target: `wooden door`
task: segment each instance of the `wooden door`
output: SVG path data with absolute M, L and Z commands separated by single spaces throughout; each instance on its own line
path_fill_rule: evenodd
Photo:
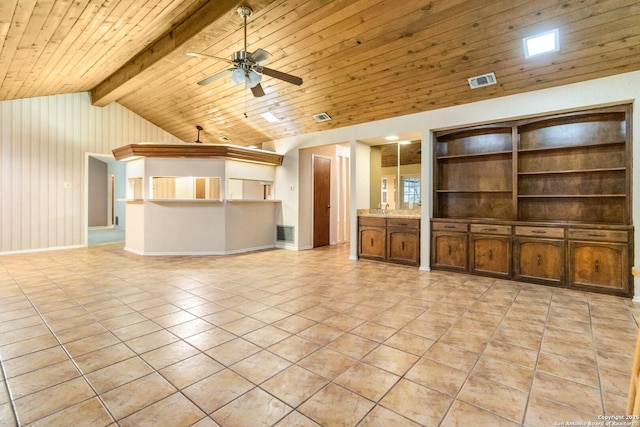
M 471 271 L 483 274 L 492 274 L 509 277 L 511 273 L 511 238 L 507 236 L 503 236 L 481 235 L 471 234 L 470 239 L 470 253 Z
M 522 279 L 557 285 L 563 284 L 564 278 L 564 265 L 565 261 L 564 252 L 564 241 L 562 240 L 517 238 L 514 245 L 515 255 L 515 275 L 516 279 Z
M 570 286 L 578 287 L 583 286 L 592 286 L 626 292 L 628 291 L 628 248 L 627 244 L 582 242 L 570 241 L 569 245 L 570 261 L 569 265 L 570 273 Z
M 443 232 L 433 232 L 432 237 L 432 267 L 450 268 L 462 270 L 467 270 L 467 233 Z
M 392 228 L 387 230 L 388 260 L 391 261 L 415 265 L 419 265 L 419 232 L 415 230 L 399 228 Z
M 330 242 L 330 188 L 331 166 L 331 159 L 315 156 L 313 158 L 313 248 L 328 245 Z
M 206 189 L 205 178 L 195 178 L 195 198 L 198 199 L 205 199 L 206 197 Z
M 359 228 L 359 257 L 382 260 L 386 260 L 386 229 L 383 227 L 363 226 Z

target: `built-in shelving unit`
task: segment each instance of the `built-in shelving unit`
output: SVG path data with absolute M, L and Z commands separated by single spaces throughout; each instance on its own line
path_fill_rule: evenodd
M 434 195 L 434 220 L 432 248 L 432 266 L 464 270 L 480 274 L 491 274 L 490 265 L 502 256 L 514 257 L 508 261 L 509 271 L 505 272 L 503 262 L 493 275 L 562 286 L 572 286 L 627 295 L 631 292 L 630 272 L 623 270 L 633 252 L 631 218 L 631 148 L 630 127 L 631 105 L 623 105 L 439 132 L 435 134 Z M 604 264 L 610 265 L 618 257 L 626 258 L 607 270 L 608 278 L 603 278 Z M 500 236 L 489 237 L 496 226 L 511 227 L 511 231 L 501 228 Z M 605 231 L 591 233 L 600 243 L 594 244 L 589 233 L 576 232 L 581 229 Z M 522 225 L 539 227 L 522 234 Z M 494 224 L 479 232 L 483 222 Z M 591 271 L 589 279 L 584 279 L 585 271 Z M 549 259 L 550 252 L 557 254 L 553 260 Z M 541 261 L 544 250 L 546 262 Z M 457 250 L 465 254 L 453 254 Z

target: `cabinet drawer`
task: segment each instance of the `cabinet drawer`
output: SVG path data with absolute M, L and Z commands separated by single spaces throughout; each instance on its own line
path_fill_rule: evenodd
M 511 235 L 511 226 L 505 225 L 500 225 L 478 224 L 471 224 L 471 232 L 474 233 L 492 234 L 503 235 Z
M 516 226 L 515 229 L 515 234 L 521 236 L 539 237 L 556 238 L 564 238 L 564 228 L 542 227 Z
M 388 227 L 399 227 L 415 229 L 420 229 L 420 220 L 413 218 L 388 218 L 386 223 Z
M 606 241 L 617 242 L 628 242 L 628 234 L 626 231 L 610 230 L 577 229 L 569 229 L 568 234 L 569 239 L 576 240 Z
M 359 218 L 358 216 L 359 225 L 362 226 L 366 226 L 385 227 L 386 225 L 386 218 L 382 217 L 360 216 Z
M 453 223 L 439 222 L 435 222 L 431 224 L 434 231 L 447 231 L 468 232 L 468 224 L 464 223 Z

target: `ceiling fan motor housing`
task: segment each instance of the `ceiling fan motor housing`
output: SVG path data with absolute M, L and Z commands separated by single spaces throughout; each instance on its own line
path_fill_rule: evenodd
M 243 62 L 247 60 L 250 53 L 242 50 L 233 53 L 232 60 L 235 62 Z

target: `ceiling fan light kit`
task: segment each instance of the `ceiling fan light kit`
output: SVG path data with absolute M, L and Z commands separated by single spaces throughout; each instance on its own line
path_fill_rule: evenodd
M 268 52 L 260 48 L 253 52 L 247 52 L 247 17 L 252 14 L 252 10 L 247 6 L 241 6 L 237 9 L 237 13 L 244 19 L 244 49 L 233 53 L 231 60 L 210 55 L 188 51 L 187 55 L 200 58 L 209 58 L 227 62 L 234 67 L 217 73 L 198 82 L 198 85 L 206 85 L 225 76 L 230 75 L 231 81 L 235 84 L 245 83 L 245 88 L 251 89 L 253 96 L 258 98 L 266 94 L 260 84 L 263 74 L 295 85 L 301 85 L 303 81 L 302 78 L 278 71 L 263 66 L 269 56 Z

